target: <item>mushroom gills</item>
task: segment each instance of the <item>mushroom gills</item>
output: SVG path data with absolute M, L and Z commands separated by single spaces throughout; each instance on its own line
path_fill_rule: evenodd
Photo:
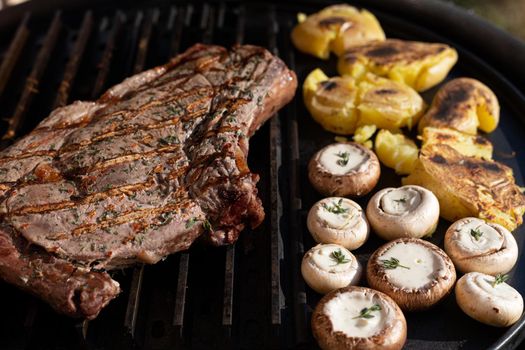
M 420 205 L 421 201 L 421 193 L 413 188 L 408 187 L 402 187 L 400 188 L 394 189 L 386 193 L 381 199 L 381 208 L 385 213 L 393 215 L 402 215 L 414 211 Z
M 385 326 L 387 318 L 386 316 L 390 310 L 388 306 L 381 302 L 379 298 L 375 297 L 369 293 L 357 292 L 351 293 L 341 293 L 331 300 L 327 302 L 324 308 L 325 314 L 330 318 L 334 332 L 342 332 L 349 337 L 359 337 L 368 338 L 380 332 Z
M 391 283 L 402 289 L 418 289 L 423 287 L 434 280 L 439 276 L 445 276 L 446 268 L 442 259 L 429 249 L 420 244 L 412 243 L 400 243 L 394 245 L 379 258 L 379 262 L 392 261 L 391 259 L 399 259 L 399 266 L 395 268 L 385 269 L 386 274 Z
M 361 171 L 366 164 L 368 159 L 368 155 L 360 149 L 350 144 L 340 143 L 329 146 L 324 150 L 323 150 L 319 159 L 322 166 L 331 173 L 335 175 L 344 175 L 352 171 Z

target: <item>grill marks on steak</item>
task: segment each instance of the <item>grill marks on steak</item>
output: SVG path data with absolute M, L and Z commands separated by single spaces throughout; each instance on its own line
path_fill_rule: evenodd
M 118 284 L 105 273 L 92 270 L 120 268 L 140 261 L 153 263 L 174 252 L 188 248 L 195 239 L 203 234 L 214 244 L 226 244 L 234 242 L 245 225 L 257 226 L 265 216 L 255 187 L 259 177 L 251 173 L 247 165 L 248 139 L 263 122 L 292 98 L 296 87 L 295 75 L 279 60 L 262 48 L 251 46 L 238 46 L 229 51 L 221 47 L 197 44 L 167 64 L 136 75 L 110 89 L 97 102 L 78 102 L 56 110 L 31 133 L 0 154 L 0 274 L 6 280 L 43 298 L 59 311 L 71 315 L 92 318 L 119 292 Z M 35 264 L 42 264 L 49 273 L 36 273 Z

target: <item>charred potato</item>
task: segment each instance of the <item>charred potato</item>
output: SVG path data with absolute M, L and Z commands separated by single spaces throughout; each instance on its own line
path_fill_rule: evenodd
M 336 77 L 328 78 L 320 69 L 316 69 L 309 74 L 304 83 L 303 88 L 303 95 L 305 104 L 312 117 L 327 130 L 339 134 L 353 134 L 357 126 L 358 116 L 358 112 L 355 106 L 357 95 L 357 89 L 354 78 Z
M 456 130 L 448 128 L 425 127 L 423 131 L 422 138 L 422 147 L 429 146 L 435 144 L 446 144 L 453 148 L 460 153 L 466 156 L 470 156 L 487 159 L 492 159 L 493 147 L 491 143 L 485 137 L 466 134 Z
M 319 68 L 309 74 L 303 85 L 303 95 L 306 106 L 313 118 L 327 130 L 339 134 L 353 134 L 358 126 L 371 125 L 392 130 L 397 130 L 402 127 L 415 125 L 424 110 L 424 102 L 417 92 L 405 85 L 369 74 L 358 80 L 348 77 L 336 77 L 328 78 Z
M 482 83 L 474 79 L 466 78 L 459 78 L 451 81 L 444 85 L 437 93 L 434 98 L 431 106 L 427 112 L 420 121 L 419 126 L 419 132 L 422 132 L 424 128 L 428 126 L 443 127 L 449 127 L 466 133 L 475 135 L 478 128 L 487 133 L 491 132 L 497 127 L 499 120 L 500 108 L 498 100 L 492 90 Z
M 403 84 L 371 74 L 367 74 L 359 81 L 359 103 L 357 107 L 359 111 L 359 117 L 358 126 L 363 125 L 376 125 L 377 127 L 396 131 L 402 127 L 406 127 L 410 128 L 417 123 L 423 112 L 425 107 L 425 103 L 419 94 L 411 88 Z
M 375 141 L 375 152 L 382 164 L 395 170 L 397 174 L 410 174 L 414 169 L 418 156 L 419 149 L 414 142 L 402 134 L 393 134 L 387 130 L 383 129 L 378 132 Z
M 373 42 L 350 48 L 344 54 L 339 57 L 338 70 L 341 75 L 348 75 L 357 78 L 369 72 L 382 76 L 407 85 L 418 91 L 423 91 L 436 85 L 442 81 L 457 61 L 457 51 L 445 44 L 408 41 L 393 39 Z
M 513 176 L 512 169 L 500 163 L 493 161 L 464 156 L 448 145 L 432 144 L 422 149 L 414 170 L 410 175 L 402 180 L 403 184 L 419 185 L 433 191 L 440 203 L 441 216 L 447 220 L 452 221 L 471 216 L 478 217 L 487 221 L 499 224 L 511 231 L 517 228 L 522 222 L 522 216 L 525 212 L 525 196 L 516 184 Z
M 300 23 L 296 25 L 292 31 L 291 38 L 293 43 L 298 50 L 315 56 L 322 59 L 328 59 L 331 50 L 337 55 L 342 54 L 346 48 L 365 43 L 372 40 L 385 40 L 385 35 L 379 23 L 373 14 L 365 10 L 360 10 L 348 5 L 342 4 L 328 7 L 316 13 L 309 16 L 299 15 Z

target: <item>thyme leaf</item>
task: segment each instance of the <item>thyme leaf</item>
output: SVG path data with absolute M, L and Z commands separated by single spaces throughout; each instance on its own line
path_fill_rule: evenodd
M 186 221 L 185 228 L 188 229 L 192 227 L 197 221 L 197 218 L 195 217 L 193 217 L 191 218 Z
M 347 165 L 349 160 L 349 152 L 340 152 L 335 155 L 341 159 L 336 160 L 336 164 L 343 167 Z
M 503 283 L 509 279 L 509 276 L 506 274 L 498 274 L 497 276 L 496 274 L 494 281 L 492 282 L 492 286 L 495 288 L 498 284 L 502 284 Z
M 332 202 L 332 206 L 329 206 L 325 203 L 322 204 L 323 208 L 329 212 L 336 214 L 338 214 L 347 213 L 349 209 L 347 208 L 343 208 L 342 205 L 343 199 L 339 199 L 339 201 L 337 202 Z
M 399 203 L 406 203 L 407 199 L 404 197 L 399 199 L 395 199 L 392 201 Z
M 387 269 L 396 269 L 397 267 L 401 267 L 407 269 L 411 269 L 408 267 L 400 264 L 400 262 L 397 258 L 393 257 L 387 260 L 381 260 L 382 263 L 384 268 Z
M 350 260 L 346 258 L 345 254 L 339 249 L 340 250 L 334 251 L 332 252 L 329 257 L 333 260 L 335 261 L 336 265 L 343 264 L 350 262 Z
M 471 236 L 473 236 L 477 242 L 479 239 L 483 234 L 484 233 L 480 231 L 479 228 L 475 228 L 477 229 L 471 229 L 470 232 Z
M 381 310 L 381 308 L 379 304 L 374 304 L 374 305 L 368 308 L 366 308 L 366 307 L 361 310 L 359 315 L 355 317 L 353 317 L 353 319 L 362 318 L 369 319 L 375 317 L 375 316 L 371 314 L 372 312 Z

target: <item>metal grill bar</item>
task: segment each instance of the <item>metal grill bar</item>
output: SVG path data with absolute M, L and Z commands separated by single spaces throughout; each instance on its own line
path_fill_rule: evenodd
M 307 304 L 305 286 L 300 269 L 300 263 L 304 254 L 304 249 L 301 225 L 302 220 L 301 215 L 302 205 L 300 191 L 300 181 L 299 166 L 300 162 L 299 147 L 299 130 L 298 126 L 296 100 L 294 100 L 287 106 L 287 121 L 288 157 L 289 195 L 289 201 L 290 205 L 289 218 L 290 225 L 289 230 L 289 235 L 291 244 L 290 248 L 292 279 L 292 295 L 293 309 L 295 342 L 301 344 L 306 342 L 307 338 L 307 314 L 306 316 Z M 295 72 L 295 57 L 293 49 L 288 49 L 284 58 L 289 68 Z M 290 33 L 293 25 L 291 22 L 287 22 L 284 38 L 284 47 L 292 48 L 288 33 Z
M 67 102 L 72 83 L 75 77 L 89 38 L 92 30 L 93 18 L 92 11 L 88 11 L 84 16 L 80 30 L 71 55 L 67 64 L 66 67 L 63 79 L 60 85 L 53 105 L 53 109 L 67 104 Z
M 190 257 L 189 252 L 186 251 L 179 254 L 179 265 L 176 292 L 176 296 L 173 320 L 173 325 L 176 329 L 176 335 L 179 340 L 183 338 L 184 319 L 184 315 L 186 300 L 186 295 L 188 275 Z M 176 24 L 174 27 L 170 25 L 173 29 L 171 49 L 171 55 L 174 56 L 179 52 L 181 44 L 183 28 L 186 23 L 188 23 L 187 15 L 191 15 L 193 11 L 191 5 L 188 4 L 185 8 L 178 7 L 176 15 Z
M 26 43 L 29 36 L 29 30 L 27 26 L 30 17 L 30 13 L 26 13 L 16 32 L 16 33 L 5 55 L 4 59 L 0 68 L 0 96 L 2 95 L 12 72 L 15 65 Z
M 98 98 L 103 88 L 106 81 L 109 69 L 117 39 L 122 26 L 123 18 L 123 14 L 118 10 L 113 21 L 113 26 L 110 33 L 108 38 L 106 44 L 101 60 L 98 66 L 99 71 L 91 94 L 93 99 Z
M 135 337 L 135 332 L 142 288 L 142 284 L 144 276 L 144 264 L 142 264 L 138 267 L 134 268 L 125 318 L 124 325 L 132 337 Z M 158 11 L 156 8 L 153 13 L 149 13 L 143 26 L 140 37 L 138 41 L 135 63 L 133 67 L 133 73 L 136 74 L 143 71 L 150 39 L 152 32 L 152 25 L 158 21 Z M 142 13 L 140 12 L 137 16 L 135 23 L 135 29 L 138 30 L 138 27 L 142 21 Z
M 270 221 L 271 223 L 271 319 L 272 325 L 276 328 L 281 325 L 281 308 L 283 304 L 281 289 L 280 263 L 283 253 L 280 220 L 282 213 L 282 201 L 279 189 L 279 170 L 282 164 L 282 156 L 280 151 L 282 146 L 281 123 L 279 114 L 277 114 L 270 120 L 270 191 L 271 213 Z M 272 6 L 269 12 L 269 47 L 273 54 L 278 55 L 277 38 L 279 27 L 276 19 L 275 8 Z
M 225 266 L 223 310 L 222 324 L 225 326 L 225 335 L 230 338 L 231 335 L 231 328 L 233 324 L 233 305 L 234 283 L 235 261 L 235 256 L 236 244 L 231 245 L 226 248 Z M 244 8 L 240 6 L 237 18 L 236 32 L 235 43 L 242 44 L 244 38 L 245 20 L 245 15 Z M 224 13 L 220 10 L 219 17 L 219 26 L 223 21 Z
M 47 66 L 49 59 L 57 41 L 61 26 L 61 12 L 56 12 L 39 52 L 32 70 L 26 82 L 22 95 L 16 107 L 13 117 L 9 119 L 7 131 L 2 138 L 4 140 L 10 140 L 14 138 L 20 124 L 24 119 L 35 94 L 38 93 L 39 82 Z

